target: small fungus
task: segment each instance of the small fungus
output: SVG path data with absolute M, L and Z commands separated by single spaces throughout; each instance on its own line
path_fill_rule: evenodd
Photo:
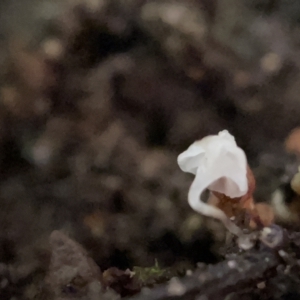
M 231 233 L 241 238 L 244 237 L 242 230 L 232 222 L 222 210 L 216 207 L 204 202 L 203 193 L 207 189 L 215 194 L 222 194 L 232 199 L 237 198 L 241 199 L 248 193 L 249 185 L 247 174 L 249 170 L 245 153 L 242 149 L 237 146 L 235 139 L 226 129 L 217 135 L 212 135 L 195 142 L 185 151 L 178 156 L 178 163 L 180 168 L 185 172 L 191 173 L 195 175 L 194 181 L 191 185 L 188 195 L 188 201 L 191 207 L 196 211 L 206 216 L 215 218 L 220 220 Z

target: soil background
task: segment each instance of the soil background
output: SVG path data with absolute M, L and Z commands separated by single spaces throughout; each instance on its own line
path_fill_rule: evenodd
M 235 136 L 238 144 L 244 149 L 257 180 L 256 201 L 272 203 L 274 191 L 280 191 L 283 203 L 290 204 L 294 195 L 288 184 L 298 168 L 298 155 L 287 151 L 285 141 L 291 130 L 300 125 L 300 2 L 284 0 L 173 0 L 62 0 L 10 0 L 1 0 L 0 8 L 0 299 L 103 299 L 73 290 L 68 284 L 53 296 L 40 294 L 49 270 L 51 252 L 53 257 L 53 241 L 71 237 L 83 246 L 102 271 L 115 267 L 121 272 L 135 267 L 149 268 L 155 265 L 177 271 L 194 269 L 197 263 L 214 264 L 224 260 L 222 249 L 226 235 L 219 223 L 201 217 L 192 211 L 187 203 L 187 193 L 192 177 L 180 171 L 177 164 L 177 156 L 193 142 L 207 135 L 227 129 Z M 265 299 L 281 299 L 292 290 L 288 284 L 274 296 L 268 294 Z M 296 136 L 291 147 L 294 152 L 300 149 L 300 137 Z M 60 230 L 52 239 L 52 249 L 49 243 L 49 236 L 53 230 Z M 246 297 L 261 297 L 257 291 Z M 223 294 L 212 299 L 223 299 Z

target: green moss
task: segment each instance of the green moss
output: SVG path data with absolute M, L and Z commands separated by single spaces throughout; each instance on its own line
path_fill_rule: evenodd
M 169 280 L 174 276 L 178 276 L 178 272 L 169 268 L 161 268 L 156 259 L 154 266 L 152 267 L 145 267 L 147 268 L 139 267 L 135 267 L 133 268 L 133 272 L 135 273 L 134 277 L 139 281 L 142 286 L 153 286 L 153 285 L 165 282 Z

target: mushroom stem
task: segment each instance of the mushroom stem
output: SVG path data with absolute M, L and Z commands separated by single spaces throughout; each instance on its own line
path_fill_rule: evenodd
M 200 191 L 198 186 L 194 181 L 191 186 L 188 195 L 188 201 L 191 208 L 205 216 L 214 218 L 220 220 L 224 225 L 228 231 L 235 235 L 239 237 L 241 237 L 244 235 L 241 229 L 232 222 L 226 215 L 223 211 L 216 207 L 215 207 L 203 202 L 201 199 L 202 190 Z

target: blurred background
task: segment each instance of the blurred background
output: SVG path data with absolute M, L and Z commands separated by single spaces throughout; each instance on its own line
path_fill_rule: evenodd
M 17 291 L 32 300 L 30 290 L 47 270 L 48 236 L 55 229 L 60 229 L 82 244 L 101 268 L 117 267 L 123 270 L 135 266 L 153 266 L 156 260 L 163 266 L 194 265 L 198 262 L 212 263 L 218 261 L 218 250 L 224 238 L 223 229 L 215 222 L 203 219 L 191 210 L 187 203 L 187 193 L 192 177 L 180 171 L 177 164 L 177 155 L 196 140 L 228 128 L 246 153 L 257 180 L 256 201 L 272 203 L 274 192 L 280 191 L 281 201 L 289 204 L 293 195 L 288 184 L 298 167 L 297 155 L 300 151 L 300 131 L 296 130 L 300 123 L 300 2 L 285 0 L 93 0 L 1 0 L 0 5 L 0 278 L 12 278 L 0 287 L 0 291 L 8 300 Z

